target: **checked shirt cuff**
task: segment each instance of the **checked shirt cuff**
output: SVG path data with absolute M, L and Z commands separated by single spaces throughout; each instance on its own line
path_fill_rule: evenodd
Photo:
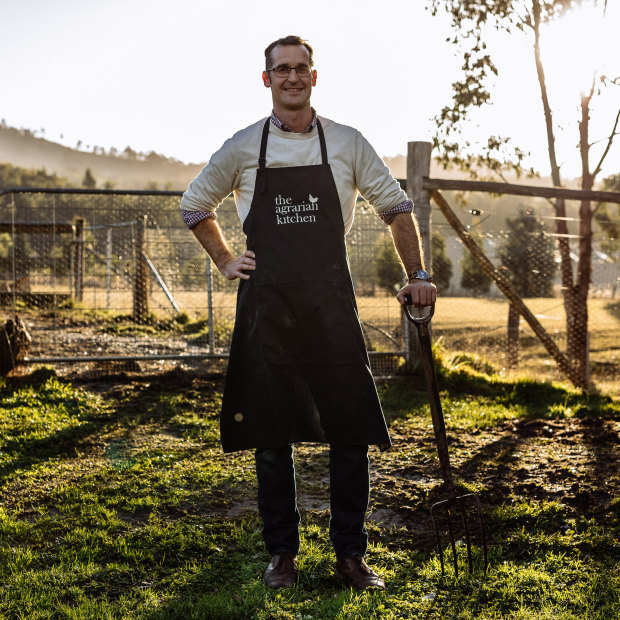
M 193 211 L 182 210 L 181 212 L 183 220 L 187 227 L 191 229 L 201 221 L 205 219 L 217 219 L 217 216 L 215 212 Z
M 394 219 L 399 213 L 403 213 L 412 212 L 413 208 L 413 203 L 411 199 L 409 199 L 397 205 L 378 214 L 383 221 L 386 225 L 390 225 Z

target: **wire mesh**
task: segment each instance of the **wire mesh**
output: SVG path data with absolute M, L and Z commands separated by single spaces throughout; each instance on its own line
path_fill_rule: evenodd
M 179 196 L 98 194 L 94 195 L 17 193 L 4 196 L 0 212 L 0 307 L 8 319 L 17 312 L 24 320 L 33 338 L 28 359 L 51 360 L 91 373 L 157 371 L 183 366 L 212 371 L 224 369 L 234 325 L 237 283 L 227 280 L 215 267 L 179 217 Z M 404 361 L 408 338 L 395 295 L 403 275 L 384 225 L 365 202 L 360 201 L 354 226 L 347 239 L 351 269 L 358 297 L 359 314 L 374 374 L 380 376 L 395 374 Z M 218 220 L 234 253 L 245 251 L 245 239 L 232 198 L 227 198 L 218 210 Z M 377 258 L 385 272 L 377 270 Z
M 619 365 L 617 344 L 620 340 L 620 303 L 617 299 L 617 290 L 620 279 L 620 258 L 618 241 L 610 231 L 593 223 L 591 261 L 584 254 L 586 246 L 583 224 L 579 217 L 580 203 L 566 202 L 566 215 L 559 218 L 552 204 L 546 200 L 470 194 L 465 204 L 460 196 L 451 195 L 449 200 L 470 235 L 484 251 L 498 273 L 506 276 L 514 289 L 566 358 L 571 369 L 613 392 L 618 392 Z M 434 320 L 436 338 L 440 336 L 450 349 L 468 353 L 453 356 L 457 363 L 477 364 L 501 374 L 516 374 L 554 379 L 563 378 L 550 354 L 454 232 L 436 207 L 433 211 L 434 275 L 442 294 Z

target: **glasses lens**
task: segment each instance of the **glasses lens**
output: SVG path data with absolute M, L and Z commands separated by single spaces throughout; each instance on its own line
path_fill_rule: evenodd
M 289 67 L 285 65 L 281 65 L 274 68 L 274 72 L 277 77 L 281 78 L 285 78 L 289 76 L 291 70 L 295 69 L 297 76 L 303 78 L 310 76 L 310 70 L 307 65 L 303 65 L 296 67 Z

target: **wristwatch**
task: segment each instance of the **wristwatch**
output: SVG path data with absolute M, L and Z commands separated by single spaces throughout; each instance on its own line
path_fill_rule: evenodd
M 419 280 L 428 282 L 432 282 L 433 278 L 429 274 L 428 272 L 423 269 L 421 269 L 408 275 L 408 278 L 410 282 L 413 280 Z

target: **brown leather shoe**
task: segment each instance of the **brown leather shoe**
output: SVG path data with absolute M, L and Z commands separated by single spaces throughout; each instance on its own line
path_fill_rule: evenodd
M 356 555 L 336 563 L 336 571 L 343 577 L 348 586 L 357 590 L 376 589 L 381 590 L 385 589 L 384 581 L 372 570 L 368 566 L 361 555 Z
M 288 552 L 274 554 L 274 555 L 264 574 L 264 582 L 268 587 L 276 589 L 279 588 L 289 587 L 295 584 L 298 575 L 297 556 Z

